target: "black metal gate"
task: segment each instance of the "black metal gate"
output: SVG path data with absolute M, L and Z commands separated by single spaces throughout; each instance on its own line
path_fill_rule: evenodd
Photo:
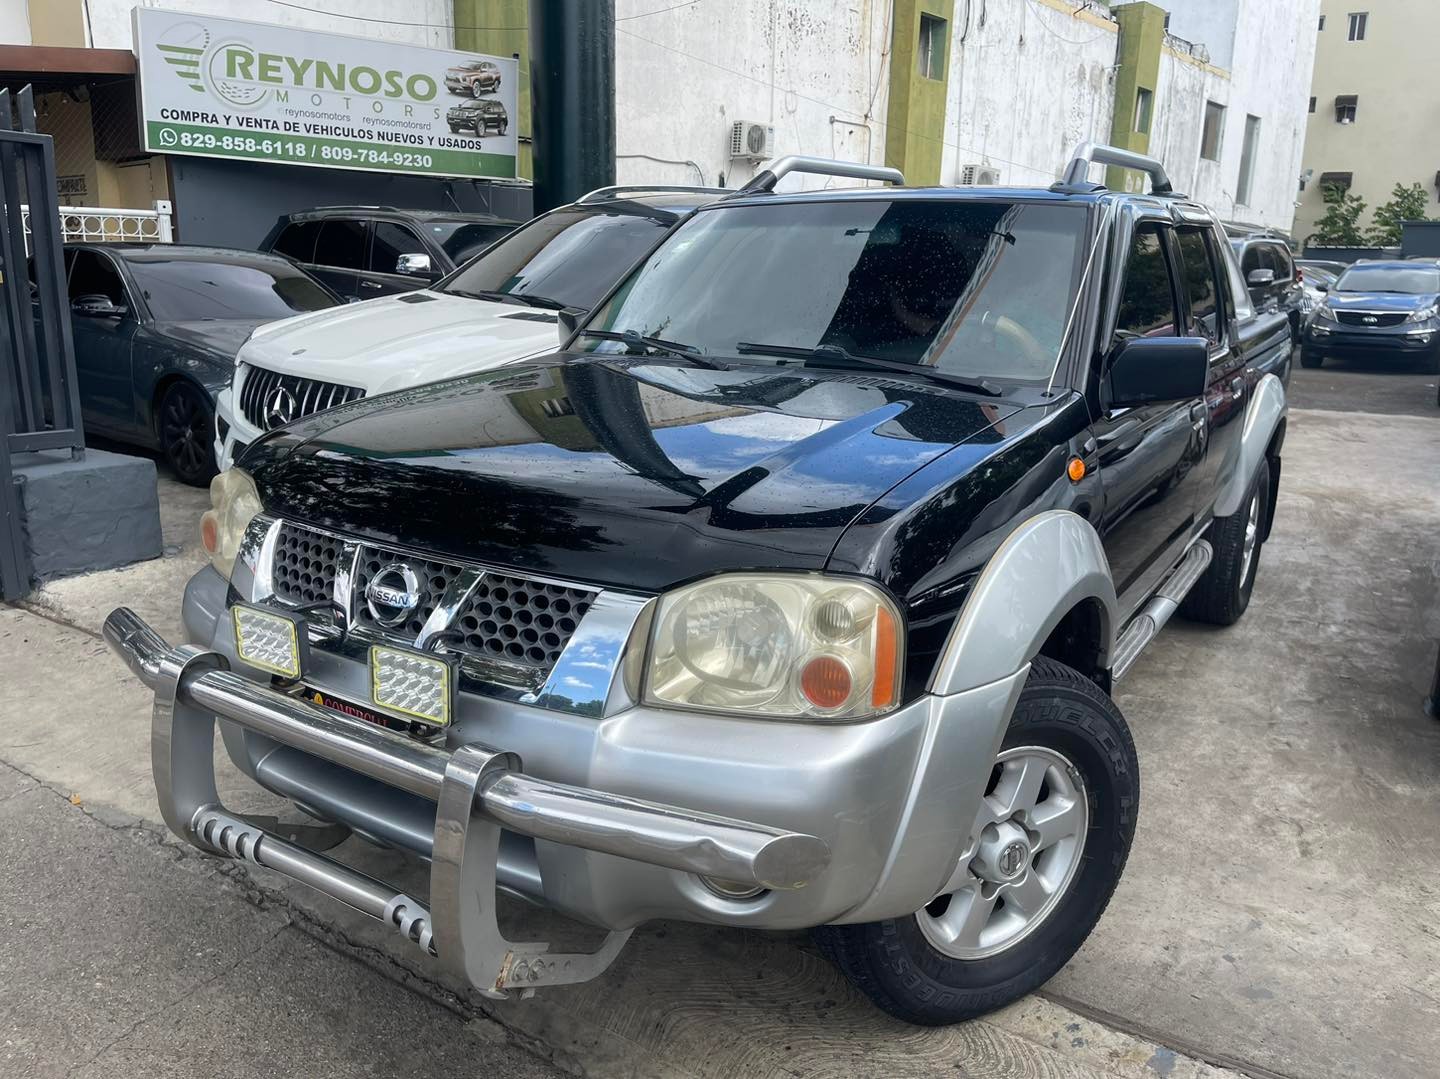
M 33 93 L 28 86 L 16 95 L 13 111 L 9 91 L 0 90 L 0 194 L 3 198 L 3 219 L 0 223 L 0 598 L 13 600 L 27 593 L 30 571 L 22 527 L 20 494 L 13 468 L 16 455 L 39 451 L 67 450 L 76 457 L 83 453 L 83 433 L 68 310 L 52 137 L 36 133 Z

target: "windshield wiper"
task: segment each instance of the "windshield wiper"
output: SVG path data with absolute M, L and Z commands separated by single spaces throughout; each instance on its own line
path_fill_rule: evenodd
M 820 361 L 834 360 L 872 366 L 909 374 L 917 374 L 939 382 L 950 384 L 982 395 L 996 397 L 1001 396 L 1001 391 L 986 380 L 971 380 L 930 366 L 853 353 L 838 345 L 828 344 L 810 347 L 764 344 L 751 342 L 738 342 L 734 350 L 741 355 L 766 354 Z
M 525 299 L 514 294 L 493 290 L 469 290 L 450 287 L 442 290 L 444 294 L 454 295 L 478 300 L 505 303 L 515 305 L 527 305 Z
M 536 294 L 516 292 L 509 295 L 530 306 L 552 310 L 562 310 L 570 306 L 553 298 Z
M 583 329 L 578 336 L 624 342 L 627 354 L 646 355 L 652 350 L 684 359 L 704 368 L 719 370 L 723 367 L 691 346 L 641 334 L 633 329 L 622 331 Z

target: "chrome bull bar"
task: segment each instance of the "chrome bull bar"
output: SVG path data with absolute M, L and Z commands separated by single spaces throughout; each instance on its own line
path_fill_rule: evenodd
M 542 986 L 583 982 L 605 971 L 632 931 L 612 931 L 595 953 L 552 954 L 547 943 L 514 943 L 503 938 L 496 920 L 496 867 L 502 830 L 704 876 L 769 889 L 796 889 L 813 880 L 829 863 L 829 846 L 817 837 L 525 776 L 518 756 L 474 743 L 449 751 L 340 714 L 233 674 L 224 655 L 190 646 L 172 647 L 128 608 L 118 608 L 105 620 L 105 640 L 155 694 L 151 736 L 152 768 L 163 819 L 175 834 L 208 853 L 251 861 L 313 888 L 389 925 L 487 995 L 502 997 Z M 274 822 L 229 813 L 219 804 L 213 762 L 216 717 L 436 803 L 429 909 L 393 887 L 274 833 Z M 296 835 L 317 829 L 286 829 Z

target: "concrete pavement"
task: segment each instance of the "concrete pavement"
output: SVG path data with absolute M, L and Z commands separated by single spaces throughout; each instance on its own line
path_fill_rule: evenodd
M 1215 1075 L 1184 1051 L 1255 1074 L 1324 1079 L 1429 1077 L 1440 1046 L 1430 1015 L 1440 997 L 1436 886 L 1440 727 L 1419 712 L 1439 632 L 1433 535 L 1440 517 L 1440 429 L 1429 419 L 1301 411 L 1293 416 L 1276 535 L 1265 550 L 1254 605 L 1241 625 L 1223 632 L 1174 623 L 1138 665 L 1118 695 L 1140 747 L 1144 793 L 1136 844 L 1124 882 L 1094 937 L 1042 994 L 983 1022 L 936 1032 L 905 1027 L 873 1012 L 810 947 L 806 938 L 662 924 L 644 927 L 608 976 L 585 987 L 548 991 L 495 1012 L 513 1036 L 544 1047 L 569 1069 L 596 1075 L 927 1075 L 942 1065 L 970 1075 Z M 40 603 L 78 629 L 0 607 L 0 756 L 82 800 L 133 817 L 156 840 L 145 743 L 149 698 L 90 634 L 112 602 L 142 600 L 172 621 L 186 566 L 199 560 L 180 540 L 170 568 L 147 570 L 148 592 L 125 578 L 97 575 L 46 589 Z M 413 950 L 364 920 L 258 870 L 249 886 L 343 941 L 360 942 L 379 969 L 437 1000 L 454 1000 Z M 373 874 L 414 878 L 415 870 L 353 841 L 341 850 Z M 261 808 L 268 796 L 221 779 L 238 808 Z M 462 996 L 472 1015 L 487 1006 Z M 0 1008 L 0 1043 L 10 1036 Z

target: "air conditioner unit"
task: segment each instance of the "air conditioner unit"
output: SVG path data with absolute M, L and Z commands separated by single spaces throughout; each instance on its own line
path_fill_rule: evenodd
M 993 186 L 999 184 L 1001 179 L 1000 169 L 992 166 L 979 164 L 966 164 L 962 170 L 960 184 L 965 185 Z
M 730 158 L 754 161 L 768 160 L 774 156 L 774 127 L 761 122 L 738 120 L 732 123 L 730 137 Z

